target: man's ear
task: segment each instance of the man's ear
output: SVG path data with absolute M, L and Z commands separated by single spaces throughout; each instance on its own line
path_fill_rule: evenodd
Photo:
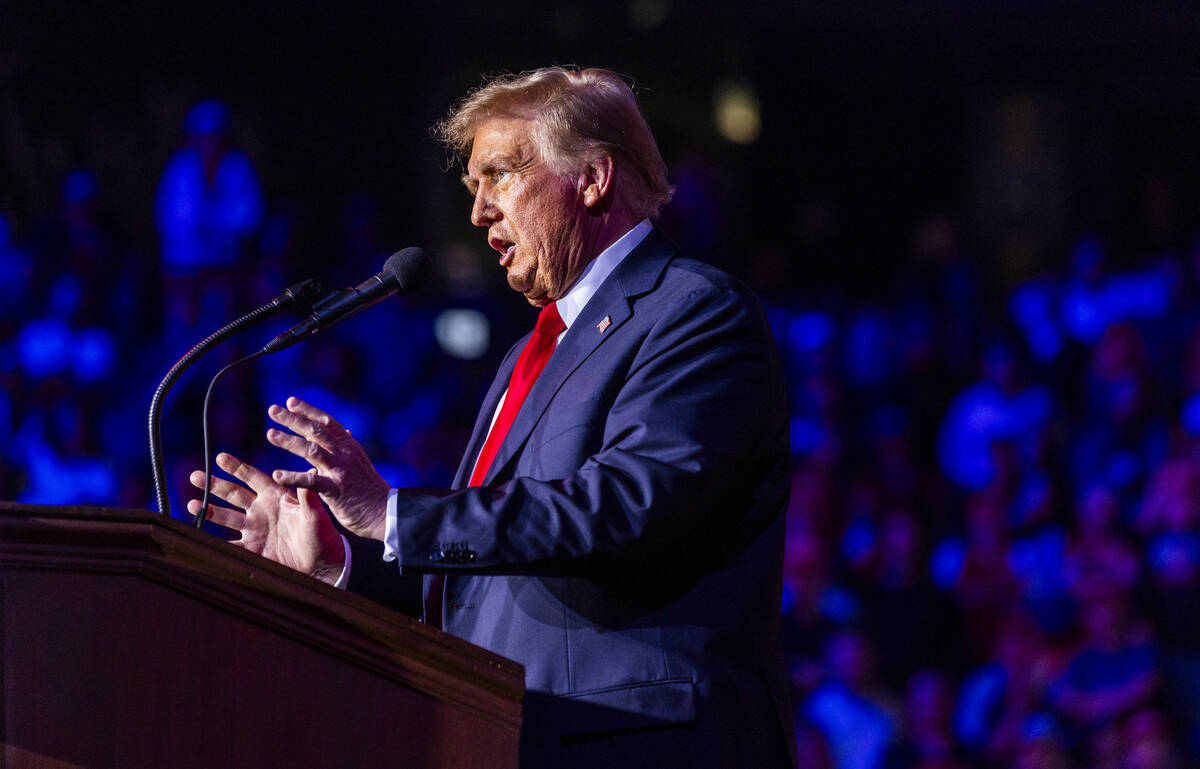
M 611 205 L 615 188 L 615 165 L 612 157 L 606 153 L 599 155 L 586 163 L 581 171 L 580 182 L 581 192 L 584 203 L 591 213 L 601 213 L 607 211 Z

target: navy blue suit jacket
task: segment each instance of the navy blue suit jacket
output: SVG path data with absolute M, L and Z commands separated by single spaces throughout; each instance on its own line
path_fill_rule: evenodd
M 654 231 L 607 278 L 567 332 L 527 397 L 481 487 L 464 488 L 526 337 L 512 346 L 483 404 L 453 490 L 400 489 L 397 521 L 402 569 L 444 572 L 443 629 L 525 665 L 527 686 L 522 743 L 522 765 L 581 765 L 734 766 L 788 765 L 793 736 L 779 625 L 784 519 L 790 480 L 785 388 L 774 345 L 759 304 L 747 287 L 712 267 L 680 256 L 667 240 Z

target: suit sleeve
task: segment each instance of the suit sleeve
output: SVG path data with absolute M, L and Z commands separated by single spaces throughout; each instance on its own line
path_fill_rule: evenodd
M 659 320 L 646 332 L 607 413 L 602 443 L 577 471 L 565 478 L 548 480 L 518 477 L 492 488 L 475 487 L 451 492 L 399 489 L 396 523 L 403 569 L 464 570 L 504 573 L 565 572 L 628 559 L 652 559 L 705 533 L 709 536 L 730 524 L 742 526 L 756 507 L 754 498 L 767 465 L 777 461 L 781 441 L 786 441 L 786 419 L 780 374 L 771 338 L 756 303 L 733 288 L 706 286 L 653 309 Z M 451 564 L 434 562 L 429 555 L 447 542 L 469 556 Z

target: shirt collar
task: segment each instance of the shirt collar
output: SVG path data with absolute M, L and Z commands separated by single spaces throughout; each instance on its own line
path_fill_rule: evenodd
M 634 248 L 640 244 L 653 228 L 648 219 L 644 219 L 588 263 L 580 277 L 568 292 L 555 303 L 560 316 L 567 329 L 571 326 L 603 282 Z

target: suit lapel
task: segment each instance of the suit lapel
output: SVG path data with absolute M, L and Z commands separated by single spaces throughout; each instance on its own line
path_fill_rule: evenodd
M 630 299 L 652 289 L 676 248 L 653 229 L 599 287 L 559 344 L 527 396 L 485 477 L 484 484 L 490 486 L 523 448 L 530 434 L 553 399 L 571 373 L 605 342 L 617 336 L 625 322 L 632 315 Z M 505 387 L 515 364 L 515 359 L 502 378 Z M 483 424 L 485 434 L 492 412 L 485 409 L 487 416 Z M 474 435 L 471 463 L 478 451 Z M 602 330 L 598 326 L 607 317 L 610 323 Z M 480 447 L 484 438 L 478 438 Z

